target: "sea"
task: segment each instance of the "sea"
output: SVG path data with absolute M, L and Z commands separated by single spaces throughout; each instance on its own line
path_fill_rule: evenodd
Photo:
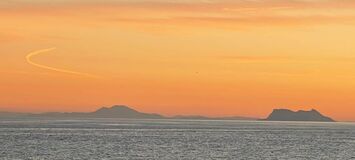
M 239 159 L 244 160 L 309 160 L 355 160 L 355 123 L 347 123 L 281 122 L 253 121 L 221 120 L 173 120 L 169 119 L 151 120 L 111 119 L 73 119 L 69 120 L 31 119 L 0 119 L 0 160 L 7 160 L 43 160 L 69 160 L 73 159 L 82 160 L 96 159 L 109 160 L 188 160 L 192 159 L 203 160 L 225 159 L 230 160 Z

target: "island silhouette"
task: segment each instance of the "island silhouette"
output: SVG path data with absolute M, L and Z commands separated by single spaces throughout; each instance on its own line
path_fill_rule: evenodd
M 324 116 L 316 110 L 306 111 L 301 110 L 296 112 L 286 109 L 274 109 L 272 113 L 265 119 L 260 119 L 256 118 L 235 116 L 227 117 L 209 117 L 198 115 L 179 115 L 171 117 L 167 117 L 159 114 L 153 113 L 146 113 L 140 112 L 125 105 L 115 105 L 111 107 L 102 107 L 95 111 L 91 112 L 60 112 L 34 113 L 20 113 L 4 112 L 0 112 L 0 118 L 52 118 L 56 119 L 75 118 L 114 118 L 137 119 L 181 119 L 204 120 L 254 120 L 277 121 L 313 121 L 330 122 L 334 122 L 334 120 L 328 117 Z
M 274 109 L 272 112 L 265 120 L 272 121 L 306 121 L 325 122 L 333 122 L 335 121 L 331 118 L 327 117 L 323 115 L 319 112 L 317 110 L 313 109 L 309 111 L 300 110 L 295 112 L 287 109 Z

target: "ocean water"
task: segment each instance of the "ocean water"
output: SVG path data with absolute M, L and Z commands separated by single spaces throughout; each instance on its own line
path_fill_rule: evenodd
M 339 159 L 343 160 L 355 159 L 355 123 L 317 123 L 295 122 L 269 122 L 247 121 L 231 121 L 159 120 L 96 119 L 87 119 L 85 120 L 0 120 L 0 159 L 101 159 L 162 159 L 166 160 L 175 159 L 198 159 L 202 160 L 215 159 L 244 159 L 249 160 L 258 159 L 293 159 L 297 160 L 308 159 L 327 159 L 334 160 Z

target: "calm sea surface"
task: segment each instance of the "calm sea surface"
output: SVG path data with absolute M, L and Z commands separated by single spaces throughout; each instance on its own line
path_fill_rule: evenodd
M 281 122 L 233 121 L 199 121 L 177 120 L 135 120 L 113 119 L 89 119 L 87 120 L 0 120 L 0 159 L 153 159 L 199 159 L 203 160 L 210 159 L 297 159 L 328 159 L 332 160 L 339 159 L 343 160 L 355 159 L 355 123 L 325 123 Z

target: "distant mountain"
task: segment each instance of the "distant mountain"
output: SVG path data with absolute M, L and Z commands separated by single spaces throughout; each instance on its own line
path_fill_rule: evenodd
M 324 116 L 319 112 L 318 111 L 313 109 L 309 111 L 306 111 L 300 110 L 296 112 L 286 109 L 274 109 L 273 112 L 264 120 L 273 121 L 309 121 L 328 122 L 334 122 L 334 120 L 328 117 Z
M 9 118 L 16 117 L 25 116 L 30 115 L 25 113 L 20 113 L 6 112 L 0 112 L 0 118 Z
M 117 118 L 138 119 L 180 119 L 203 120 L 256 120 L 256 118 L 238 117 L 239 116 L 231 117 L 208 117 L 196 115 L 197 116 L 182 116 L 166 117 L 158 114 L 150 113 L 143 113 L 124 105 L 116 105 L 111 107 L 103 107 L 93 112 L 51 112 L 35 114 L 29 113 L 18 113 L 4 112 L 0 112 L 0 118 L 41 118 L 60 119 L 73 118 L 77 119 L 84 118 Z
M 109 108 L 107 107 L 103 107 L 93 112 L 86 113 L 76 112 L 69 113 L 53 112 L 38 114 L 33 114 L 29 116 L 33 117 L 40 117 L 61 118 L 121 118 L 142 119 L 151 119 L 164 118 L 163 116 L 156 114 L 142 113 L 123 105 L 116 105 Z
M 229 117 L 209 117 L 197 115 L 186 116 L 184 115 L 177 115 L 179 116 L 170 117 L 173 119 L 183 119 L 200 120 L 257 120 L 257 118 L 241 117 L 237 116 Z
M 123 118 L 144 119 L 151 119 L 164 118 L 164 117 L 158 114 L 142 113 L 123 105 L 117 105 L 110 108 L 104 107 L 94 112 L 89 113 L 90 118 L 91 117 L 106 118 L 118 118 L 116 117 Z

